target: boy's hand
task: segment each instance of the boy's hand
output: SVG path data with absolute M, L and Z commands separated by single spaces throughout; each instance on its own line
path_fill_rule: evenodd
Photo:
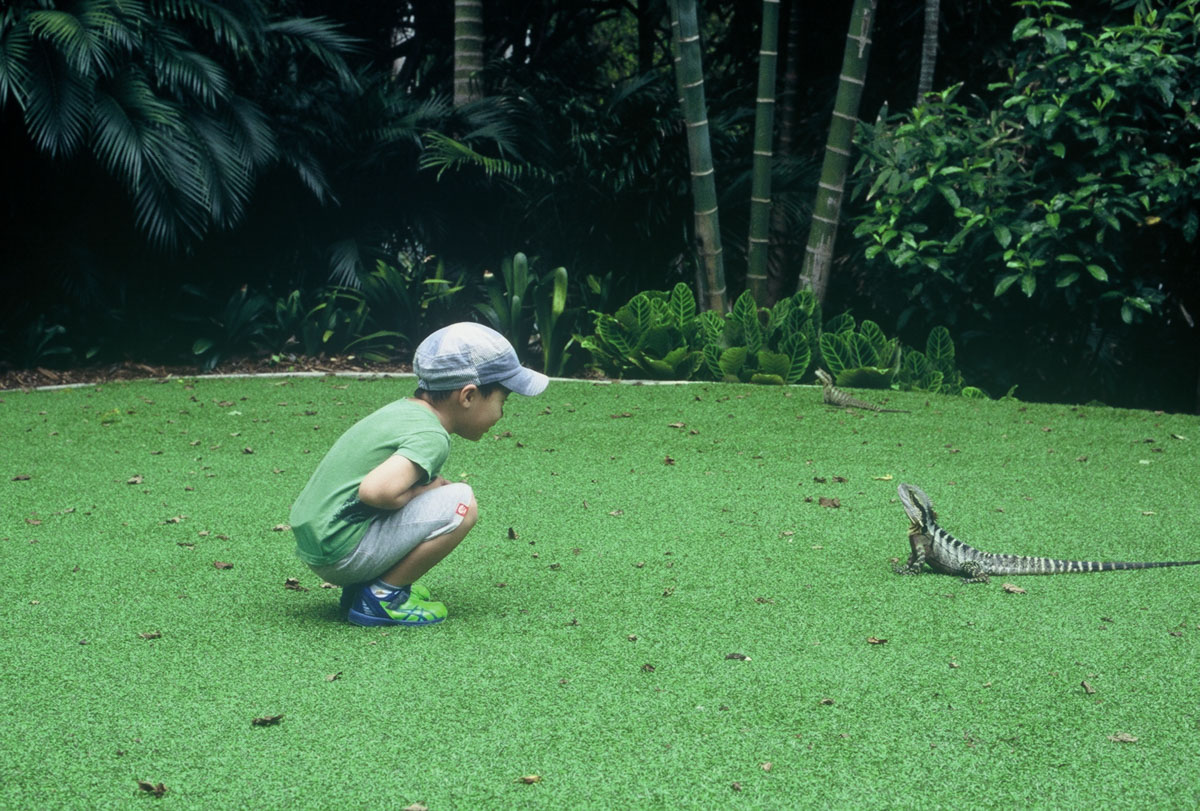
M 431 489 L 449 484 L 445 478 L 438 476 L 425 485 L 416 485 L 424 475 L 422 469 L 405 457 L 398 455 L 393 455 L 379 465 L 367 475 L 359 486 L 358 495 L 360 501 L 367 505 L 381 509 L 394 511 L 402 508 L 416 496 Z

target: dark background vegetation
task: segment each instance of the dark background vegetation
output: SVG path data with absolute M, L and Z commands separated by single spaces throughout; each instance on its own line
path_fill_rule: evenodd
M 93 130 L 69 150 L 40 143 L 16 94 L 0 93 L 0 181 L 5 189 L 0 364 L 14 368 L 140 361 L 169 363 L 198 361 L 197 338 L 282 360 L 301 352 L 274 304 L 298 290 L 311 308 L 334 284 L 358 289 L 380 260 L 407 269 L 416 302 L 402 324 L 377 311 L 362 329 L 399 331 L 386 350 L 398 359 L 438 320 L 472 317 L 485 296 L 484 272 L 522 250 L 543 270 L 563 265 L 570 272 L 571 304 L 580 311 L 613 311 L 636 292 L 694 283 L 687 153 L 675 90 L 665 0 L 485 0 L 485 98 L 464 107 L 452 105 L 453 4 L 440 0 L 407 2 L 282 0 L 227 4 L 232 13 L 268 31 L 273 20 L 318 20 L 345 40 L 314 35 L 336 59 L 264 34 L 255 58 L 237 58 L 190 3 L 146 3 L 146 15 L 166 15 L 191 47 L 222 65 L 237 96 L 258 106 L 275 145 L 253 165 L 244 206 L 212 217 L 192 217 L 171 233 L 137 207 L 128 179 L 98 158 Z M 997 397 L 1016 384 L 1018 397 L 1195 410 L 1199 343 L 1188 313 L 1200 313 L 1196 241 L 1147 232 L 1134 255 L 1156 263 L 1145 282 L 1166 291 L 1152 313 L 1125 324 L 1116 310 L 997 298 L 994 312 L 963 314 L 911 293 L 913 283 L 885 263 L 868 261 L 852 223 L 868 206 L 861 188 L 844 214 L 826 316 L 848 309 L 917 345 L 937 323 L 951 326 L 965 378 Z M 792 126 L 796 145 L 776 161 L 775 202 L 788 217 L 774 269 L 789 294 L 796 283 L 841 61 L 851 4 L 783 2 L 780 63 L 794 56 L 800 79 L 790 100 L 781 96 L 777 127 Z M 727 0 L 701 4 L 706 82 L 731 301 L 743 287 L 760 7 Z M 1016 59 L 1012 28 L 1031 10 L 1006 0 L 943 1 L 935 90 L 962 83 L 962 95 L 985 94 L 990 83 L 1005 81 Z M 880 3 L 861 118 L 865 122 L 911 108 L 915 101 L 925 5 L 921 0 Z M 47 5 L 81 16 L 105 8 L 101 0 L 49 3 L 15 2 L 0 13 L 10 65 L 13 27 L 33 8 Z M 1071 14 L 1093 28 L 1129 19 L 1139 3 L 1075 2 Z M 463 289 L 422 308 L 420 289 L 437 267 Z M 228 305 L 239 296 L 255 302 L 254 323 L 235 336 Z M 162 56 L 134 49 L 130 62 L 144 66 Z M 793 3 L 799 3 L 799 27 L 786 28 Z M 454 161 L 454 148 L 471 149 L 471 160 Z M 158 89 L 185 101 L 188 88 Z

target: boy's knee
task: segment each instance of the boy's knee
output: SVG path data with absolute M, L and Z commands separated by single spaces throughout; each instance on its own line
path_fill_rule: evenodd
M 446 486 L 455 488 L 455 493 L 458 499 L 458 505 L 455 512 L 461 517 L 460 528 L 464 527 L 468 530 L 474 526 L 478 518 L 478 506 L 471 487 L 465 483 L 460 482 Z

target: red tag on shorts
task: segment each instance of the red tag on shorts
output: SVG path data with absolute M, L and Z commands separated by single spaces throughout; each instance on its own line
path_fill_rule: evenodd
M 461 503 L 459 503 L 456 510 L 456 514 L 460 516 L 466 516 L 469 509 L 468 505 Z

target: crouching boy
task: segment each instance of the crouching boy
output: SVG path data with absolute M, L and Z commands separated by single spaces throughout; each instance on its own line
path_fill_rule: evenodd
M 522 367 L 511 344 L 497 332 L 482 325 L 463 322 L 435 331 L 418 346 L 413 363 L 418 385 L 415 395 L 386 405 L 352 426 L 332 446 L 293 505 L 290 516 L 298 556 L 321 578 L 343 587 L 341 607 L 350 622 L 360 625 L 427 625 L 445 620 L 448 611 L 418 580 L 457 546 L 477 521 L 477 504 L 468 484 L 449 482 L 439 475 L 450 451 L 450 433 L 477 442 L 501 417 L 504 403 L 510 391 L 529 396 L 540 394 L 548 384 L 546 376 Z

